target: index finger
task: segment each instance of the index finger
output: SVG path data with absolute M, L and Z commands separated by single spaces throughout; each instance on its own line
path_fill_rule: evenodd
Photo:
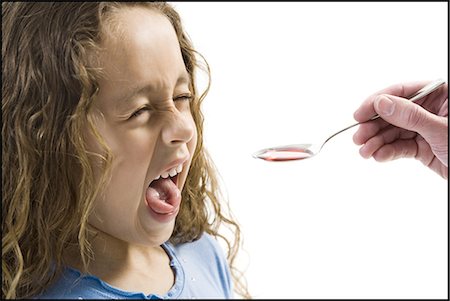
M 417 81 L 415 82 L 405 83 L 401 83 L 390 86 L 375 93 L 369 96 L 354 113 L 354 119 L 359 122 L 363 122 L 368 120 L 376 114 L 373 103 L 377 96 L 383 94 L 387 94 L 405 98 L 407 98 L 432 81 Z

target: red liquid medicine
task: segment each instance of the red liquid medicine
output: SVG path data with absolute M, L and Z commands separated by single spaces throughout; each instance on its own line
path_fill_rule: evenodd
M 313 154 L 310 150 L 306 149 L 297 148 L 291 147 L 285 147 L 287 148 L 267 149 L 259 152 L 256 156 L 261 159 L 268 161 L 278 161 L 276 162 L 282 161 L 301 160 L 309 158 L 313 156 Z

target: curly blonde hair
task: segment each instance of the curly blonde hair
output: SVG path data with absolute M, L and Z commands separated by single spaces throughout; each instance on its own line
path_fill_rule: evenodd
M 124 6 L 143 6 L 160 11 L 171 21 L 179 40 L 183 59 L 191 80 L 190 88 L 194 99 L 191 105 L 191 112 L 197 128 L 197 144 L 182 195 L 183 200 L 170 241 L 176 244 L 197 240 L 205 232 L 223 239 L 228 247 L 228 258 L 236 292 L 246 298 L 250 297 L 244 277 L 235 266 L 235 260 L 241 244 L 240 229 L 227 204 L 220 202 L 221 196 L 214 166 L 203 146 L 203 116 L 201 112 L 201 104 L 209 89 L 209 83 L 204 92 L 199 96 L 195 86 L 195 71 L 201 66 L 197 58 L 203 58 L 205 72 L 210 76 L 209 66 L 201 55 L 193 49 L 192 44 L 183 29 L 179 15 L 169 4 L 161 2 L 148 3 L 92 2 L 58 2 L 52 3 L 2 2 L 2 11 L 2 230 L 2 298 L 24 298 L 38 295 L 57 278 L 64 265 L 63 252 L 70 245 L 77 244 L 85 269 L 92 256 L 88 236 L 89 229 L 88 218 L 100 189 L 107 183 L 111 164 L 111 152 L 97 131 L 89 114 L 98 90 L 98 69 L 91 67 L 92 55 L 98 48 L 109 17 Z M 87 126 L 105 150 L 102 154 L 88 153 L 83 133 Z M 104 169 L 100 182 L 95 180 L 93 167 L 89 158 L 94 155 L 102 159 Z M 232 240 L 218 231 L 224 225 L 234 234 Z

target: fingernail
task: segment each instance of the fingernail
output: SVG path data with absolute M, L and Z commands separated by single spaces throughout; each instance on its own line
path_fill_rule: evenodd
M 375 104 L 377 107 L 377 111 L 381 114 L 385 116 L 389 116 L 393 114 L 395 105 L 388 97 L 381 95 L 377 97 L 376 101 L 375 99 Z

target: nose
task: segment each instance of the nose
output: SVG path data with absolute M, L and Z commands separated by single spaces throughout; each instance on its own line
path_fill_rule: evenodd
M 190 113 L 186 112 L 181 112 L 174 110 L 170 115 L 164 124 L 162 130 L 162 139 L 165 144 L 169 146 L 175 146 L 189 142 L 193 137 L 196 130 L 194 121 Z

